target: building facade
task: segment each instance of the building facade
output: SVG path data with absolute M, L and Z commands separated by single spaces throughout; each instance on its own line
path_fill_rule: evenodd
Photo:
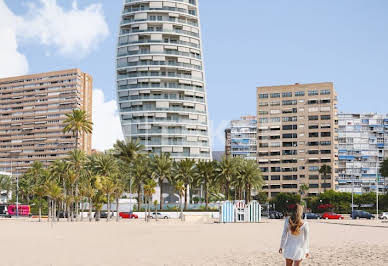
M 300 84 L 277 86 L 257 87 L 257 109 L 258 133 L 257 140 L 258 162 L 263 174 L 266 183 L 263 188 L 271 198 L 281 192 L 298 193 L 300 187 L 303 183 L 309 186 L 308 194 L 315 195 L 322 192 L 326 189 L 335 189 L 335 179 L 336 163 L 338 155 L 336 130 L 338 126 L 336 101 L 337 97 L 333 87 L 333 83 L 326 83 Z M 322 165 L 329 165 L 332 169 L 332 173 L 328 175 L 321 175 L 319 171 Z
M 344 192 L 354 192 L 359 194 L 367 192 L 376 192 L 377 184 L 376 180 L 379 180 L 378 186 L 379 192 L 383 192 L 388 189 L 388 185 L 379 173 L 381 161 L 388 157 L 388 115 L 369 113 L 361 114 L 341 113 L 339 116 L 339 129 L 338 134 L 339 146 L 338 179 L 337 190 Z
M 66 157 L 69 152 L 75 148 L 75 139 L 71 133 L 65 134 L 61 131 L 64 129 L 63 123 L 66 118 L 66 114 L 71 113 L 73 109 L 79 108 L 86 111 L 90 120 L 92 116 L 92 77 L 82 72 L 78 69 L 67 70 L 0 79 L 0 171 L 11 173 L 15 175 L 20 175 L 35 161 L 40 161 L 46 166 L 52 161 Z M 91 153 L 91 134 L 81 134 L 79 140 L 79 148 L 88 153 Z
M 225 139 L 227 154 L 233 157 L 242 157 L 248 159 L 257 160 L 257 121 L 255 116 L 243 116 L 238 120 L 232 120 L 230 123 L 230 128 L 226 130 L 226 139 Z
M 211 159 L 208 113 L 201 36 L 198 0 L 161 0 L 157 1 L 143 0 L 125 0 L 121 18 L 117 56 L 117 92 L 120 115 L 124 135 L 127 140 L 138 141 L 144 145 L 148 151 L 155 154 L 168 153 L 176 160 L 187 158 L 200 159 Z

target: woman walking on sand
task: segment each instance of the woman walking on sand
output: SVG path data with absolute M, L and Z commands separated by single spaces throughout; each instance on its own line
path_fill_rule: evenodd
M 285 220 L 283 232 L 281 239 L 281 243 L 279 253 L 283 255 L 286 260 L 286 266 L 291 266 L 293 265 L 297 266 L 301 265 L 302 260 L 309 257 L 309 227 L 307 221 L 302 219 L 303 213 L 303 207 L 297 203 L 296 207 L 291 216 L 286 218 Z

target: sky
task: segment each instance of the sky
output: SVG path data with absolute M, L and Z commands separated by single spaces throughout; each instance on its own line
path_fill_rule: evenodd
M 214 150 L 224 150 L 224 130 L 231 119 L 238 119 L 241 115 L 256 114 L 256 99 L 255 94 L 257 86 L 333 81 L 339 100 L 338 108 L 340 112 L 368 112 L 387 113 L 388 79 L 388 0 L 327 0 L 323 1 L 299 0 L 238 0 L 200 0 L 200 9 L 212 144 Z M 118 28 L 123 0 L 0 0 L 0 77 L 42 72 L 76 67 L 92 75 L 94 80 L 93 107 L 93 121 L 95 125 L 93 136 L 93 147 L 101 150 L 109 148 L 122 134 L 117 110 L 115 86 L 115 58 Z

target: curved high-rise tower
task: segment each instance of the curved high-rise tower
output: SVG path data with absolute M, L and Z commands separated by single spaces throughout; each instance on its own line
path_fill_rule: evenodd
M 198 6 L 198 0 L 125 0 L 121 20 L 117 56 L 117 86 L 118 100 L 122 126 L 125 138 L 130 140 L 139 141 L 152 153 L 169 152 L 174 159 L 192 158 L 197 159 L 211 159 L 207 101 L 204 76 L 204 68 Z

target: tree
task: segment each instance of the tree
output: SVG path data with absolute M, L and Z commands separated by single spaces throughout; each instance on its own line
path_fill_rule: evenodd
M 52 202 L 51 206 L 52 206 L 52 220 L 54 223 L 57 213 L 56 209 L 57 203 L 57 202 L 61 200 L 63 195 L 61 187 L 53 180 L 47 181 L 45 190 L 47 194 L 47 195 Z
M 238 174 L 238 159 L 234 157 L 230 158 L 230 157 L 223 156 L 221 162 L 219 162 L 217 170 L 218 172 L 218 182 L 222 185 L 224 189 L 225 197 L 228 201 L 230 198 L 230 186 L 233 180 Z
M 301 200 L 300 195 L 296 194 L 286 193 L 280 193 L 276 195 L 275 198 L 271 199 L 271 203 L 275 204 L 275 206 L 276 210 L 281 211 L 279 212 L 285 213 L 292 209 L 296 207 L 296 204 L 299 204 Z
M 72 132 L 73 136 L 75 139 L 75 149 L 78 149 L 78 143 L 79 135 L 83 133 L 90 134 L 92 133 L 93 128 L 93 124 L 89 119 L 87 114 L 86 111 L 81 110 L 77 109 L 73 109 L 71 113 L 67 114 L 66 113 L 66 118 L 64 122 L 64 127 L 63 132 L 66 133 Z
M 380 165 L 380 173 L 382 177 L 387 178 L 388 176 L 388 158 L 386 158 Z
M 299 184 L 299 192 L 302 198 L 304 198 L 304 195 L 305 197 L 307 191 L 309 190 L 309 186 L 306 184 Z
M 1 175 L 0 173 L 0 192 L 5 191 L 6 193 L 6 200 L 8 203 L 8 199 L 9 193 L 12 189 L 12 180 L 11 176 L 5 175 Z
M 169 153 L 163 153 L 160 155 L 156 155 L 152 157 L 151 162 L 152 174 L 153 178 L 157 179 L 159 184 L 160 190 L 160 210 L 164 209 L 163 208 L 163 184 L 165 181 L 169 181 L 171 176 L 172 162 L 171 158 Z
M 152 174 L 151 166 L 150 165 L 151 163 L 149 157 L 144 156 L 140 156 L 136 158 L 136 159 L 132 170 L 133 182 L 137 192 L 137 207 L 138 211 L 140 211 L 142 202 L 141 199 L 142 192 L 142 188 L 146 181 L 146 180 L 150 178 Z
M 150 216 L 150 209 L 152 202 L 152 196 L 155 192 L 155 188 L 157 185 L 156 181 L 152 179 L 148 179 L 145 184 L 144 187 L 144 193 L 147 200 L 147 207 L 145 215 L 146 217 L 146 221 L 148 221 L 148 217 Z M 147 214 L 147 210 L 148 208 L 148 212 Z
M 173 173 L 174 173 L 174 177 L 175 179 L 183 181 L 185 185 L 184 206 L 185 210 L 187 210 L 187 205 L 189 200 L 187 197 L 187 193 L 190 185 L 193 184 L 194 180 L 195 172 L 195 161 L 187 158 L 178 162 L 174 162 Z
M 216 176 L 216 169 L 217 165 L 216 161 L 199 161 L 197 164 L 196 170 L 197 174 L 196 176 L 199 182 L 203 185 L 205 200 L 205 210 L 209 209 L 208 208 L 209 200 L 209 193 L 210 187 L 214 182 L 214 180 Z
M 79 196 L 79 181 L 80 177 L 84 174 L 84 168 L 86 161 L 87 158 L 85 153 L 82 150 L 76 149 L 69 153 L 69 155 L 67 159 L 68 165 L 68 169 L 71 169 L 75 175 L 74 185 L 74 189 L 75 209 L 76 219 L 78 222 L 79 216 L 79 204 L 78 200 Z
M 111 221 L 110 220 L 110 212 L 111 204 L 110 198 L 111 200 L 111 195 L 113 194 L 115 189 L 115 185 L 113 181 L 110 177 L 101 177 L 101 189 L 104 194 L 105 194 L 107 201 L 107 222 Z
M 180 197 L 179 196 L 180 211 L 181 209 L 180 217 L 182 220 L 183 222 L 183 201 L 182 199 L 185 193 L 186 186 L 182 180 L 177 180 L 175 184 L 175 188 L 178 192 Z
M 258 194 L 254 196 L 254 199 L 258 201 L 262 206 L 263 204 L 268 202 L 268 194 L 265 192 L 259 192 Z
M 319 170 L 319 172 L 322 176 L 323 174 L 324 182 L 323 184 L 324 188 L 324 193 L 326 190 L 326 183 L 327 175 L 331 175 L 332 171 L 332 170 L 331 166 L 324 164 L 324 166 L 323 164 Z
M 124 191 L 125 187 L 125 185 L 123 177 L 121 174 L 118 174 L 113 180 L 114 186 L 114 188 L 113 192 L 115 197 L 116 203 L 116 222 L 120 221 L 119 220 L 119 200 Z
M 251 193 L 252 189 L 259 190 L 261 189 L 263 184 L 263 180 L 261 172 L 256 161 L 252 160 L 248 160 L 244 159 L 241 163 L 239 176 L 240 176 L 243 182 L 242 182 L 245 187 L 245 199 L 246 203 L 249 203 L 251 199 Z
M 89 206 L 89 210 L 88 214 L 89 222 L 93 221 L 92 220 L 92 215 L 93 201 L 92 201 L 95 196 L 97 192 L 97 190 L 93 185 L 90 179 L 89 181 L 84 183 L 84 187 L 83 188 L 85 195 L 88 199 Z
M 131 141 L 127 142 L 118 140 L 114 145 L 114 156 L 119 159 L 127 163 L 132 163 L 138 156 L 138 155 L 142 153 L 145 149 L 144 145 L 140 144 L 139 142 L 135 142 Z

